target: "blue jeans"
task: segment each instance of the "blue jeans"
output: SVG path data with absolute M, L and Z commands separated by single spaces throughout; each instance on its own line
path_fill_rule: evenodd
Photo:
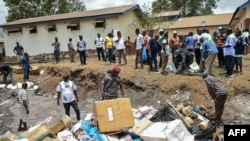
M 30 71 L 30 67 L 24 67 L 24 81 L 30 80 L 29 79 Z
M 112 62 L 113 64 L 113 49 L 112 48 L 110 49 L 106 49 L 106 56 L 105 61 L 106 63 L 108 59 L 109 60 L 111 64 Z
M 54 54 L 56 62 L 57 63 L 59 63 L 60 59 L 60 50 L 54 50 Z
M 77 119 L 78 120 L 80 120 L 80 113 L 77 102 L 75 99 L 74 101 L 67 103 L 63 103 L 66 115 L 68 115 L 70 118 L 70 106 L 72 106 L 76 113 Z
M 83 51 L 79 51 L 79 55 L 81 64 L 86 64 L 86 51 L 85 50 Z

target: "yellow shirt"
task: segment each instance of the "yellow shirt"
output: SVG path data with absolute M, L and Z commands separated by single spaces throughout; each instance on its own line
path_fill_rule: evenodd
M 105 47 L 109 49 L 113 48 L 112 42 L 112 38 L 106 37 L 105 40 Z

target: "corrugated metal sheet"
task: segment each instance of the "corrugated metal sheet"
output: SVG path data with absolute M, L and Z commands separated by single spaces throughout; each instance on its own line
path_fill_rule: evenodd
M 174 16 L 178 16 L 180 13 L 179 9 L 178 11 L 172 11 L 157 13 L 155 13 L 151 16 L 156 17 L 161 17 Z
M 168 26 L 170 27 L 166 27 L 163 29 L 174 29 L 183 28 L 194 27 L 198 27 L 202 26 L 202 23 L 205 22 L 205 26 L 225 25 L 229 25 L 229 23 L 232 17 L 233 13 L 229 13 L 225 14 L 221 14 L 211 15 L 201 16 L 187 17 L 178 19 L 174 24 Z
M 85 11 L 83 12 L 78 12 L 63 14 L 54 15 L 46 16 L 39 17 L 33 18 L 22 19 L 7 23 L 2 25 L 3 26 L 16 25 L 20 24 L 33 23 L 49 21 L 64 20 L 78 18 L 87 17 L 91 17 L 101 15 L 107 15 L 118 14 L 122 14 L 128 10 L 137 6 L 139 5 L 126 5 L 124 6 L 114 7 L 101 9 Z

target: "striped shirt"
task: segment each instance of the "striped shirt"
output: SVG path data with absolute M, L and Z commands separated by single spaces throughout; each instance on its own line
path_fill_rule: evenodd
M 27 105 L 29 105 L 28 95 L 26 91 L 27 90 L 21 89 L 19 89 L 18 92 L 18 99 L 20 107 L 24 107 L 23 102 L 24 101 L 26 101 Z

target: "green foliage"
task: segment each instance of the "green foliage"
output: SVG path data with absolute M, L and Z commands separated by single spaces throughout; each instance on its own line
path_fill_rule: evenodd
M 220 0 L 155 0 L 152 4 L 152 11 L 153 13 L 157 13 L 167 11 L 172 11 L 181 10 L 181 15 L 185 17 L 194 16 L 204 15 L 213 14 L 213 13 L 212 9 L 217 7 L 216 3 Z
M 145 4 L 145 2 L 142 6 L 142 9 L 144 13 L 145 17 L 143 21 L 141 26 L 146 30 L 148 31 L 152 30 L 155 24 L 159 22 L 161 22 L 164 20 L 160 18 L 157 18 L 157 19 L 153 17 L 151 12 L 152 10 L 152 9 L 149 4 Z
M 57 14 L 68 13 L 72 12 L 85 11 L 86 10 L 84 2 L 80 0 L 2 0 L 4 1 L 6 6 L 8 9 L 8 15 L 6 18 L 7 22 L 8 22 L 20 19 L 36 17 L 40 16 L 44 16 Z

